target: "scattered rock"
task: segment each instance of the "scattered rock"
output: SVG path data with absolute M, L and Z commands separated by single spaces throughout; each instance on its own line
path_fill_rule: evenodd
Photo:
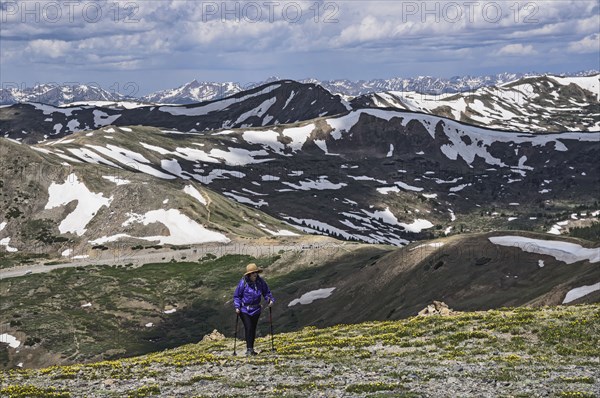
M 217 341 L 224 340 L 225 338 L 225 336 L 221 333 L 216 330 L 218 329 L 214 329 L 211 333 L 204 336 L 201 341 L 204 342 L 213 341 Z
M 456 314 L 456 312 L 449 308 L 447 304 L 443 302 L 439 301 L 433 301 L 433 303 L 429 305 L 418 313 L 419 316 L 429 316 L 433 315 L 448 316 Z

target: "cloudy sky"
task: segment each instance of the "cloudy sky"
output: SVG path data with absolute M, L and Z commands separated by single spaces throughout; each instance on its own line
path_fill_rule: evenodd
M 600 0 L 490 1 L 486 0 L 428 1 L 387 0 L 285 1 L 279 0 L 235 1 L 141 0 L 126 1 L 42 0 L 15 1 L 0 0 L 0 81 L 3 86 L 31 86 L 39 82 L 74 83 L 96 83 L 107 89 L 127 94 L 143 95 L 153 91 L 175 87 L 194 79 L 205 81 L 233 81 L 245 84 L 264 80 L 271 76 L 296 79 L 311 77 L 323 80 L 344 78 L 353 80 L 427 75 L 443 77 L 490 74 L 502 72 L 572 72 L 600 68 Z

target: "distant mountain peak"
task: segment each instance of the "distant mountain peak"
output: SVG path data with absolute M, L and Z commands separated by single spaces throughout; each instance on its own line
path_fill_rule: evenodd
M 264 83 L 269 83 L 284 80 L 292 80 L 290 79 L 284 79 L 277 76 L 271 76 L 266 79 L 265 79 Z
M 42 83 L 29 88 L 0 88 L 0 105 L 8 105 L 21 102 L 38 102 L 57 106 L 72 102 L 95 101 L 121 101 L 125 99 L 150 103 L 175 104 L 189 104 L 220 99 L 270 83 L 289 80 L 276 76 L 270 76 L 262 82 L 243 84 L 236 82 L 211 82 L 194 79 L 178 87 L 154 92 L 139 98 L 128 97 L 118 93 L 105 90 L 100 87 L 82 84 L 72 85 L 62 85 Z M 386 79 L 354 80 L 345 79 L 323 80 L 308 78 L 297 80 L 301 83 L 316 84 L 335 94 L 348 98 L 376 92 L 391 91 L 416 92 L 427 94 L 459 93 L 502 84 L 522 78 L 547 75 L 543 73 L 518 73 L 504 72 L 493 75 L 473 76 L 475 75 L 456 76 L 445 78 L 422 75 L 415 77 L 395 77 Z M 588 70 L 575 73 L 560 73 L 552 75 L 564 77 L 587 76 L 599 73 L 599 70 Z

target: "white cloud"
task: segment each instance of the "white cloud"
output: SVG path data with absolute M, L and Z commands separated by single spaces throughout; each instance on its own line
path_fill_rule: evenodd
M 27 47 L 27 51 L 37 56 L 46 56 L 55 59 L 63 56 L 69 51 L 70 47 L 69 43 L 65 41 L 59 40 L 34 40 L 29 43 Z
M 531 25 L 532 29 L 522 29 L 512 33 L 507 37 L 512 38 L 526 38 L 531 40 L 535 37 L 540 37 L 577 34 L 584 35 L 593 33 L 598 31 L 598 16 L 592 16 L 592 17 L 573 20 L 561 21 L 553 23 L 541 23 L 542 27 L 539 27 L 540 24 Z
M 339 47 L 351 44 L 366 43 L 377 47 L 384 43 L 391 47 L 397 47 L 401 45 L 415 45 L 428 43 L 431 39 L 436 45 L 448 45 L 447 41 L 440 41 L 440 37 L 453 37 L 454 45 L 468 42 L 467 38 L 472 35 L 479 21 L 475 20 L 471 24 L 465 15 L 458 18 L 456 13 L 451 15 L 438 6 L 438 11 L 433 13 L 427 13 L 425 9 L 420 8 L 413 14 L 413 9 L 396 6 L 391 6 L 391 2 L 379 3 L 379 8 L 368 8 L 370 14 L 360 18 L 346 20 L 339 26 L 340 32 L 332 41 L 333 46 Z M 355 2 L 348 2 L 349 5 Z M 357 4 L 365 4 L 361 2 Z
M 281 33 L 290 26 L 284 22 L 276 22 L 238 23 L 234 21 L 209 21 L 205 23 L 190 23 L 187 30 L 191 43 L 203 46 L 210 44 L 216 44 L 223 45 L 225 42 L 227 47 L 241 48 L 254 48 L 264 42 L 270 42 L 280 37 Z
M 574 53 L 594 53 L 598 54 L 600 51 L 600 34 L 596 33 L 584 38 L 578 41 L 569 43 L 568 47 L 568 51 Z
M 340 34 L 337 43 L 341 45 L 354 42 L 361 42 L 377 40 L 388 38 L 392 38 L 398 34 L 399 26 L 401 25 L 394 25 L 389 21 L 380 20 L 373 16 L 369 15 L 361 20 L 358 24 L 348 26 Z
M 516 56 L 527 55 L 531 55 L 536 54 L 536 51 L 532 45 L 524 45 L 519 43 L 517 44 L 513 44 L 507 45 L 501 48 L 497 53 L 497 55 Z
M 107 2 L 59 2 L 52 0 L 38 0 L 27 5 L 28 9 L 51 10 L 59 5 L 63 14 L 55 22 L 50 15 L 35 23 L 31 14 L 23 15 L 24 7 L 0 11 L 0 21 L 4 28 L 0 32 L 3 79 L 11 81 L 65 81 L 69 79 L 103 79 L 122 84 L 133 79 L 146 91 L 181 83 L 190 78 L 248 81 L 274 75 L 293 78 L 373 78 L 404 74 L 464 74 L 479 73 L 489 68 L 491 73 L 515 68 L 515 57 L 501 61 L 493 55 L 508 56 L 525 55 L 522 72 L 547 69 L 549 65 L 564 72 L 597 67 L 598 0 L 538 0 L 534 2 L 505 2 L 488 0 L 471 2 L 445 0 L 431 1 L 361 1 L 334 2 L 307 0 L 288 2 L 242 2 L 235 0 L 212 2 L 172 0 L 133 2 L 118 0 Z M 102 6 L 102 18 L 92 23 L 96 8 L 88 4 Z M 52 68 L 37 68 L 38 63 L 48 64 Z M 303 18 L 292 20 L 300 9 Z M 136 6 L 132 14 L 127 14 L 127 7 Z M 556 54 L 549 62 L 547 54 Z

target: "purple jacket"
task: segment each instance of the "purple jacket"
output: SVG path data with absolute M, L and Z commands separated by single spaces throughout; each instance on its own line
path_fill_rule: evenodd
M 248 277 L 243 276 L 237 286 L 234 293 L 234 307 L 251 316 L 261 312 L 261 308 L 260 304 L 262 295 L 266 300 L 275 301 L 266 282 L 259 276 L 257 278 L 256 283 L 251 283 Z

